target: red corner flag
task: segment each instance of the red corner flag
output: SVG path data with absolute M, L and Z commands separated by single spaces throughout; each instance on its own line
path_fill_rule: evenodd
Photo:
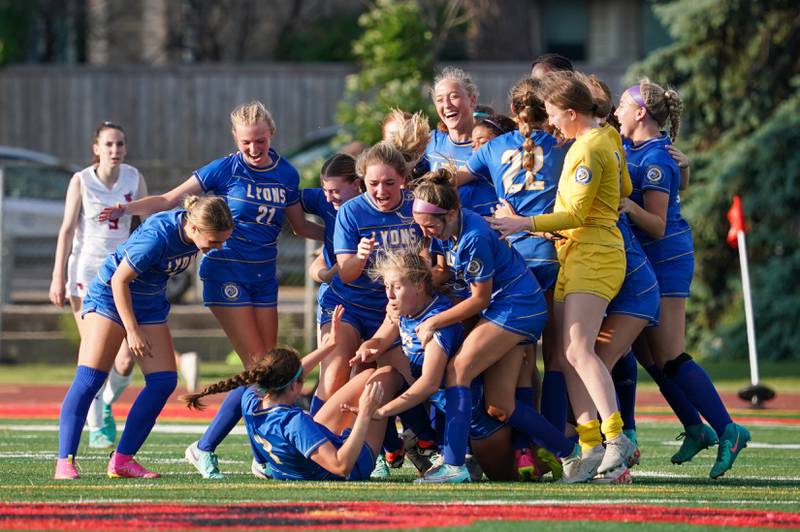
M 727 213 L 727 218 L 730 224 L 730 228 L 728 232 L 726 240 L 729 245 L 734 248 L 738 248 L 738 232 L 747 232 L 748 228 L 745 222 L 743 210 L 740 196 L 734 194 L 733 202 Z

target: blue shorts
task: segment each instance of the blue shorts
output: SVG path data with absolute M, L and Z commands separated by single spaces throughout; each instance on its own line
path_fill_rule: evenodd
M 345 308 L 342 317 L 342 321 L 352 326 L 359 334 L 361 338 L 365 340 L 372 337 L 384 321 L 385 316 L 385 312 L 380 312 L 349 304 L 345 301 L 332 289 L 329 289 L 323 294 L 318 315 L 318 323 L 321 326 L 331 321 L 331 317 L 337 305 L 341 305 Z
M 648 326 L 657 326 L 659 321 L 660 300 L 659 285 L 651 264 L 647 260 L 643 260 L 638 267 L 627 273 L 619 292 L 607 307 L 606 314 L 624 314 L 648 320 Z
M 322 283 L 324 284 L 320 284 L 317 295 L 316 320 L 319 327 L 322 323 L 323 315 L 322 304 L 324 295 L 328 290 L 330 285 L 326 283 Z
M 669 297 L 688 298 L 690 295 L 690 288 L 694 271 L 694 255 L 692 251 L 688 253 L 671 259 L 666 259 L 653 264 L 653 266 L 659 285 L 660 297 Z
M 554 287 L 557 279 L 560 266 L 558 262 L 554 262 L 550 263 L 542 263 L 529 268 L 539 283 L 540 287 L 545 291 Z
M 502 328 L 521 335 L 528 341 L 537 342 L 546 325 L 548 317 L 547 305 L 542 290 L 537 291 L 537 287 L 532 279 L 531 282 L 514 283 L 515 285 L 506 289 L 509 293 L 501 295 L 491 302 L 488 308 L 481 312 L 482 317 Z
M 241 307 L 245 306 L 256 307 L 277 307 L 278 289 L 277 281 L 274 277 L 264 281 L 252 282 L 203 280 L 203 302 L 205 307 L 216 306 Z
M 473 380 L 471 387 L 472 409 L 470 423 L 470 438 L 478 440 L 487 438 L 491 436 L 507 424 L 492 417 L 487 414 L 482 382 L 481 376 Z M 442 389 L 433 394 L 429 400 L 430 404 L 443 414 L 446 414 L 446 408 L 445 391 Z
M 165 292 L 147 295 L 131 293 L 134 315 L 139 325 L 153 325 L 166 323 L 170 308 Z M 97 278 L 91 284 L 82 304 L 82 316 L 91 312 L 97 313 L 111 320 L 124 327 L 122 320 L 117 311 L 114 301 L 111 287 L 101 282 Z
M 366 442 L 363 443 L 357 459 L 351 472 L 344 480 L 353 481 L 359 481 L 368 480 L 375 466 L 376 457 Z M 333 436 L 331 442 L 338 449 L 342 446 L 351 433 L 351 429 L 347 427 L 341 436 Z

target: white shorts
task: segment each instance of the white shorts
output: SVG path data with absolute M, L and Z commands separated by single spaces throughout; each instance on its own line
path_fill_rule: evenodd
M 90 255 L 85 254 L 71 254 L 68 259 L 66 293 L 67 297 L 77 297 L 82 300 L 85 296 L 91 283 L 97 274 L 98 269 L 107 256 Z

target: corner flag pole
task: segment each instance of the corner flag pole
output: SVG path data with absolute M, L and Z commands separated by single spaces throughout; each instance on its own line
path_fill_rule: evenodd
M 733 199 L 733 203 L 727 214 L 730 225 L 727 240 L 731 246 L 738 249 L 740 262 L 747 334 L 751 382 L 751 386 L 739 391 L 739 397 L 744 400 L 749 401 L 754 408 L 762 408 L 764 402 L 774 398 L 775 392 L 771 389 L 759 383 L 758 357 L 756 343 L 756 336 L 752 303 L 749 269 L 745 234 L 747 230 L 740 196 L 736 195 Z

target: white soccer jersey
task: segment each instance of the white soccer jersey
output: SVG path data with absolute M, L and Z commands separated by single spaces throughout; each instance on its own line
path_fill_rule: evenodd
M 97 177 L 94 166 L 89 166 L 79 172 L 81 184 L 81 212 L 74 236 L 71 254 L 68 260 L 68 276 L 67 289 L 68 295 L 83 297 L 103 260 L 121 243 L 130 236 L 131 216 L 127 215 L 120 218 L 99 222 L 97 218 L 101 211 L 107 207 L 136 200 L 139 195 L 141 176 L 136 168 L 126 164 L 121 164 L 118 179 L 110 189 Z

